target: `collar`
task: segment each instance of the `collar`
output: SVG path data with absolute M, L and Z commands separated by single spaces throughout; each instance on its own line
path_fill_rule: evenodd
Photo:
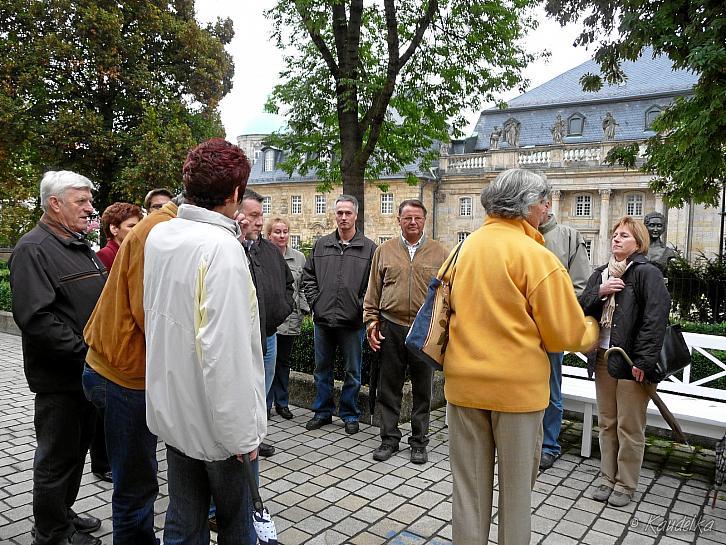
M 108 239 L 106 243 L 106 247 L 108 247 L 114 250 L 114 251 L 118 251 L 119 247 L 119 244 L 114 240 L 116 239 Z
M 362 239 L 363 235 L 360 231 L 356 229 L 356 233 L 347 243 L 348 246 L 357 246 L 362 245 Z M 332 245 L 344 245 L 340 238 L 338 229 L 336 228 L 333 234 L 333 238 Z
M 217 212 L 190 204 L 183 204 L 178 207 L 177 217 L 188 220 L 202 223 L 206 223 L 220 227 L 228 231 L 235 237 L 239 237 L 241 233 L 237 222 Z
M 405 247 L 409 248 L 417 248 L 421 246 L 425 241 L 425 232 L 422 232 L 421 236 L 418 241 L 412 244 L 407 241 L 402 232 L 401 233 L 400 237 Z
M 557 222 L 553 214 L 549 214 L 547 221 L 539 226 L 540 233 L 545 234 L 552 230 L 557 226 Z
M 44 213 L 38 223 L 39 226 L 57 239 L 66 246 L 74 245 L 79 243 L 88 246 L 88 243 L 84 234 L 75 232 L 53 219 Z
M 525 235 L 535 240 L 540 244 L 544 245 L 544 238 L 542 234 L 524 219 L 520 218 L 513 219 L 494 216 L 487 216 L 484 226 L 493 225 L 499 225 L 514 230 L 520 231 Z

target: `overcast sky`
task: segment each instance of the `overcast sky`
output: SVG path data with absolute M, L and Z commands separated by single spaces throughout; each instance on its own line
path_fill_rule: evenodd
M 229 52 L 233 55 L 235 64 L 234 88 L 221 102 L 221 114 L 226 133 L 227 139 L 234 142 L 237 135 L 249 133 L 266 133 L 279 128 L 283 122 L 280 118 L 263 112 L 264 103 L 276 82 L 282 66 L 281 55 L 270 38 L 271 25 L 265 18 L 263 12 L 273 5 L 273 0 L 240 1 L 236 0 L 197 0 L 197 17 L 202 22 L 213 21 L 218 17 L 230 17 L 234 23 L 235 37 L 228 47 Z M 545 19 L 543 11 L 539 28 L 529 37 L 527 42 L 533 50 L 545 47 L 553 54 L 547 61 L 541 61 L 530 66 L 524 74 L 530 79 L 530 89 L 535 87 L 589 59 L 592 54 L 583 48 L 573 48 L 572 44 L 577 34 L 577 27 L 561 28 L 555 21 Z M 478 114 L 473 111 L 469 116 L 471 125 L 467 133 L 471 131 Z M 502 96 L 506 100 L 511 99 L 520 93 L 513 91 Z

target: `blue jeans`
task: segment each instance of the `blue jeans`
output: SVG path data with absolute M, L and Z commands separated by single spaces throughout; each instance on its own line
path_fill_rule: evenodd
M 208 545 L 210 541 L 208 522 L 208 513 L 211 499 L 215 502 L 218 530 L 218 544 L 223 545 L 255 545 L 256 536 L 252 523 L 252 500 L 243 465 L 234 457 L 220 461 L 210 462 L 194 459 L 167 445 L 167 451 L 169 502 L 166 515 L 164 531 L 164 545 Z M 257 466 L 257 460 L 252 465 Z
M 274 378 L 270 389 L 267 395 L 267 408 L 271 411 L 273 404 L 279 409 L 288 407 L 289 403 L 289 395 L 288 391 L 290 371 L 290 358 L 292 349 L 296 335 L 287 335 L 277 334 L 277 353 Z
M 87 398 L 97 407 L 104 410 L 105 432 L 108 453 L 113 479 L 112 513 L 114 545 L 154 545 L 158 543 L 154 533 L 154 502 L 158 493 L 157 471 L 158 467 L 156 455 L 157 437 L 150 432 L 146 424 L 145 391 L 125 388 L 105 378 L 86 365 L 82 378 L 83 386 Z
M 277 348 L 277 338 L 276 333 L 267 337 L 267 341 L 266 352 L 264 356 L 265 386 L 265 390 L 266 394 L 269 393 L 274 377 L 275 371 Z
M 358 396 L 361 384 L 362 344 L 364 337 L 364 328 L 331 328 L 315 324 L 314 331 L 315 366 L 314 377 L 316 388 L 316 397 L 313 403 L 312 408 L 317 418 L 326 419 L 331 417 L 335 409 L 334 396 L 334 371 L 336 347 L 340 348 L 345 368 L 345 378 L 339 404 L 338 415 L 344 422 L 359 420 Z
M 561 451 L 561 447 L 558 441 L 562 423 L 563 410 L 561 386 L 562 382 L 562 365 L 564 354 L 560 353 L 548 353 L 548 357 L 550 361 L 551 369 L 549 384 L 550 388 L 550 395 L 549 404 L 544 414 L 543 421 L 543 435 L 542 452 L 558 456 Z

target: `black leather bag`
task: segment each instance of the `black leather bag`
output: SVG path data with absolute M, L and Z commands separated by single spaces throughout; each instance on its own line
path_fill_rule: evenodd
M 676 324 L 671 324 L 666 328 L 664 340 L 659 359 L 652 373 L 651 382 L 661 382 L 671 375 L 680 371 L 691 363 L 691 354 L 689 348 L 686 343 L 680 325 Z

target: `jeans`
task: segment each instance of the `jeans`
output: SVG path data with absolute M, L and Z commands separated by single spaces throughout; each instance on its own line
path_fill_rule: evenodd
M 561 386 L 562 382 L 562 365 L 564 354 L 560 353 L 548 353 L 548 357 L 550 361 L 551 369 L 549 384 L 550 390 L 549 404 L 545 411 L 543 419 L 543 435 L 542 452 L 558 456 L 561 451 L 561 447 L 558 441 L 562 423 L 563 410 Z
M 285 335 L 277 334 L 277 353 L 274 377 L 272 384 L 267 396 L 267 407 L 269 411 L 274 405 L 279 408 L 288 407 L 289 403 L 288 389 L 290 372 L 290 358 L 293 345 L 296 335 Z
M 125 388 L 107 379 L 86 365 L 83 375 L 83 386 L 87 397 L 97 408 L 104 409 L 106 440 L 113 479 L 112 513 L 114 545 L 154 545 L 158 543 L 154 533 L 154 503 L 158 493 L 157 471 L 158 467 L 156 455 L 157 437 L 150 432 L 146 424 L 145 391 Z
M 96 411 L 80 391 L 75 392 L 41 393 L 35 394 L 35 408 L 34 423 L 37 443 L 33 466 L 33 511 L 36 532 L 34 543 L 38 545 L 55 544 L 61 541 L 75 531 L 68 517 L 78 493 L 87 452 L 95 425 Z
M 315 324 L 314 331 L 315 366 L 314 377 L 316 388 L 316 397 L 313 403 L 312 408 L 317 418 L 326 419 L 331 417 L 335 409 L 334 396 L 334 371 L 336 347 L 340 347 L 345 369 L 345 378 L 339 402 L 338 416 L 345 422 L 358 420 L 360 412 L 358 406 L 358 396 L 361 384 L 362 344 L 364 337 L 364 328 L 331 328 Z
M 167 445 L 169 503 L 166 515 L 164 531 L 164 545 L 208 545 L 210 541 L 208 522 L 208 513 L 211 499 L 215 502 L 219 545 L 255 545 L 256 535 L 252 525 L 252 502 L 250 490 L 242 463 L 233 457 L 220 461 L 210 462 L 194 459 Z M 255 459 L 253 466 L 258 465 Z
M 412 389 L 411 434 L 408 441 L 411 446 L 424 447 L 429 443 L 427 435 L 429 427 L 433 371 L 431 367 L 411 353 L 404 344 L 409 328 L 383 319 L 380 326 L 384 339 L 381 346 L 381 356 L 378 389 L 378 403 L 381 414 L 380 436 L 383 443 L 398 446 L 402 436 L 398 426 L 404 384 L 408 368 L 410 376 Z
M 267 347 L 264 355 L 265 389 L 266 393 L 269 393 L 275 373 L 277 346 L 277 340 L 276 333 L 267 337 L 266 342 Z

